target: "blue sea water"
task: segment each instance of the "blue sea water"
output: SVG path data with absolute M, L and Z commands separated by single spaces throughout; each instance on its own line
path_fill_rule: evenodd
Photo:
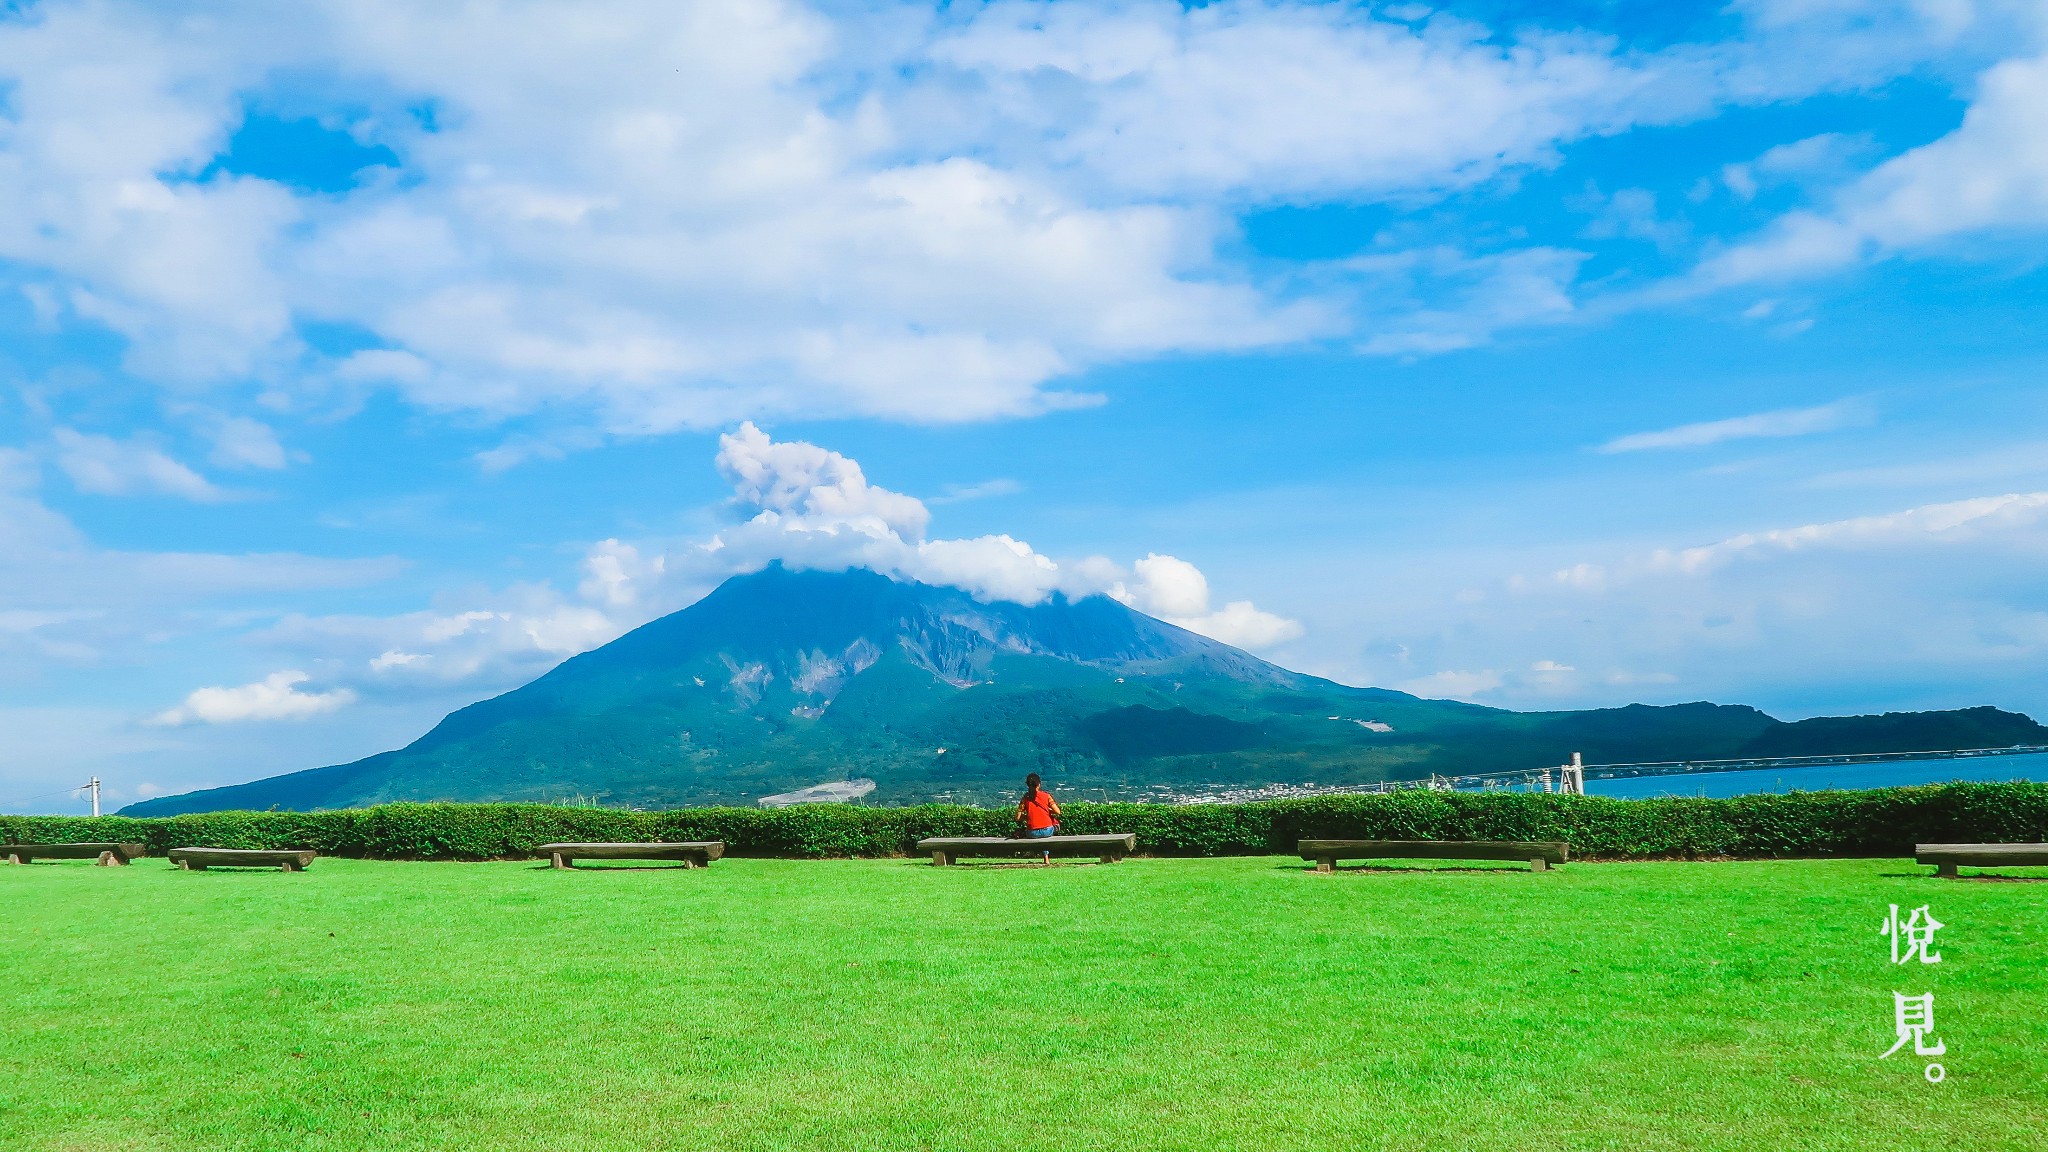
M 1718 772 L 1586 781 L 1588 794 L 1633 799 L 1673 796 L 1714 798 L 1798 790 L 1861 789 L 1962 781 L 2048 780 L 2048 753 L 1991 757 Z

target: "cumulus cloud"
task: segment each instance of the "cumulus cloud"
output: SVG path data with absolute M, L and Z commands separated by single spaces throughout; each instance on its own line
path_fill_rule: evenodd
M 645 433 L 793 412 L 931 422 L 1017 417 L 1097 401 L 1059 382 L 1098 364 L 1327 339 L 1404 356 L 1471 346 L 1503 326 L 1553 323 L 1574 314 L 1575 252 L 1375 252 L 1385 263 L 1276 275 L 1244 259 L 1233 217 L 1249 205 L 1427 200 L 1555 161 L 1568 142 L 1894 75 L 1980 25 L 1913 4 L 1845 17 L 1832 6 L 1748 5 L 1748 36 L 1642 52 L 1594 35 L 1489 28 L 1441 13 L 1411 20 L 1363 6 L 1263 0 L 904 7 L 890 17 L 800 4 L 625 0 L 496 8 L 327 0 L 283 10 L 56 0 L 0 27 L 0 74 L 11 120 L 0 150 L 0 255 L 27 270 L 42 322 L 117 333 L 132 371 L 179 387 L 259 380 L 281 395 L 387 388 L 424 407 L 494 416 L 576 410 L 603 433 Z M 307 188 L 220 165 L 251 108 L 304 107 L 396 159 L 347 188 Z M 1974 180 L 1950 229 L 2030 216 L 2024 186 L 2036 76 L 2021 62 L 1992 70 L 1953 151 L 1983 160 L 2011 143 L 2005 192 Z M 1931 153 L 1867 196 L 1869 220 L 1929 219 L 1916 188 L 1939 176 L 1947 157 Z M 238 427 L 215 458 L 220 467 L 276 468 L 281 455 L 255 428 Z M 352 351 L 327 353 L 300 338 L 310 323 L 357 332 Z M 1850 215 L 1836 221 L 1850 233 L 1912 232 Z M 525 455 L 511 444 L 484 460 L 502 466 Z
M 1193 565 L 1171 556 L 1150 554 L 1133 564 L 1134 578 L 1129 586 L 1118 585 L 1113 589 L 1118 599 L 1150 614 L 1168 618 L 1197 616 L 1207 611 L 1210 595 L 1206 577 Z
M 1704 447 L 1730 440 L 1793 437 L 1831 431 L 1869 419 L 1867 407 L 1860 402 L 1851 400 L 1807 408 L 1780 410 L 1714 421 L 1695 423 L 1657 431 L 1631 434 L 1616 438 L 1600 446 L 1598 452 L 1610 454 L 1662 449 Z
M 1108 594 L 1124 603 L 1176 625 L 1238 647 L 1265 649 L 1299 638 L 1303 633 L 1300 623 L 1257 609 L 1250 601 L 1235 601 L 1211 612 L 1208 580 L 1194 565 L 1172 556 L 1153 553 L 1134 563 L 1131 580 L 1110 584 Z
M 355 701 L 355 693 L 345 688 L 322 692 L 303 692 L 296 687 L 310 679 L 304 671 L 288 670 L 271 674 L 261 681 L 235 687 L 207 687 L 190 692 L 182 705 L 160 712 L 152 718 L 153 723 L 165 726 L 178 726 L 197 723 L 222 724 L 267 720 L 299 720 L 337 710 Z
M 857 461 L 804 442 L 775 442 L 750 422 L 721 437 L 717 465 L 734 485 L 736 502 L 757 512 L 743 523 L 718 535 L 703 548 L 711 563 L 728 571 L 751 571 L 776 560 L 800 567 L 834 568 L 863 567 L 903 578 L 962 587 L 983 598 L 1037 603 L 1065 585 L 1059 565 L 1006 534 L 954 540 L 925 540 L 930 510 L 916 498 L 869 484 Z
M 138 439 L 121 440 L 59 427 L 52 432 L 59 466 L 81 492 L 99 495 L 169 495 L 200 502 L 215 502 L 226 498 L 226 493 L 155 446 Z
M 760 511 L 744 523 L 719 535 L 701 555 L 741 572 L 775 561 L 810 567 L 865 567 L 902 578 L 963 588 L 981 598 L 1036 604 L 1057 592 L 1077 597 L 1101 592 L 1177 625 L 1235 645 L 1264 649 L 1301 636 L 1301 626 L 1240 600 L 1211 611 L 1207 580 L 1195 566 L 1171 556 L 1149 554 L 1126 572 L 1107 558 L 1093 557 L 1062 564 L 1006 533 L 967 539 L 926 539 L 931 512 L 921 500 L 868 483 L 857 461 L 805 442 L 777 442 L 751 423 L 721 437 L 717 465 L 734 485 L 737 502 Z
M 893 45 L 905 58 L 876 61 L 842 55 L 851 43 L 826 15 L 797 4 L 611 2 L 597 5 L 529 5 L 512 14 L 382 3 L 316 4 L 286 16 L 253 9 L 191 21 L 174 6 L 54 3 L 0 30 L 0 64 L 18 120 L 0 150 L 0 255 L 47 271 L 53 320 L 112 328 L 130 343 L 132 369 L 176 382 L 261 376 L 293 388 L 292 366 L 312 359 L 306 385 L 394 388 L 422 405 L 506 415 L 562 404 L 592 410 L 606 430 L 641 432 L 716 425 L 752 413 L 798 410 L 924 421 L 982 420 L 1092 402 L 1048 385 L 1092 363 L 1185 350 L 1242 348 L 1303 338 L 1328 322 L 1316 310 L 1266 296 L 1213 256 L 1225 223 L 1204 209 L 1115 198 L 1091 200 L 1042 175 L 916 144 L 917 121 L 878 90 L 849 101 L 844 88 L 922 61 L 922 44 Z M 358 132 L 399 155 L 405 175 L 337 192 L 212 171 L 247 107 L 321 99 L 278 78 L 312 71 L 349 77 L 341 101 Z M 296 317 L 355 326 L 377 345 L 324 358 L 296 336 Z M 507 67 L 552 81 L 506 85 Z
M 757 520 L 793 532 L 849 530 L 872 536 L 888 535 L 915 540 L 921 538 L 931 517 L 921 501 L 868 484 L 858 463 L 840 454 L 805 442 L 775 442 L 749 421 L 735 432 L 722 436 L 716 465 L 734 486 L 736 499 L 762 509 Z

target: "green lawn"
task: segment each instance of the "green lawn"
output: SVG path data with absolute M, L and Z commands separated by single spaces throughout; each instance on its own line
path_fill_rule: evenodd
M 2048 1117 L 2048 883 L 1934 880 L 1906 861 L 1572 864 L 1560 871 L 1372 869 L 1317 877 L 1293 859 L 1134 860 L 1115 866 L 932 868 L 920 862 L 726 860 L 707 870 L 319 860 L 308 873 L 175 871 L 158 858 L 124 869 L 63 862 L 1 869 L 0 1145 L 13 1149 L 261 1150 L 460 1149 L 1134 1149 L 2040 1149 Z M 1935 991 L 1947 1082 L 1931 1086 L 1911 1053 L 1876 1059 L 1892 1041 L 1892 992 Z M 1933 905 L 1943 964 L 1894 968 L 1877 927 L 1889 903 Z

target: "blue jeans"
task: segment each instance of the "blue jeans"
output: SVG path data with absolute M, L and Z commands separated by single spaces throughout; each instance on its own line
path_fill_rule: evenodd
M 1057 834 L 1059 825 L 1055 824 L 1041 829 L 1027 829 L 1026 836 L 1032 838 L 1036 838 L 1049 837 Z

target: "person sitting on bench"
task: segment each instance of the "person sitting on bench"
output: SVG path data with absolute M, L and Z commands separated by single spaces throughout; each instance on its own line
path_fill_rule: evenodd
M 1055 836 L 1058 832 L 1060 809 L 1053 797 L 1041 787 L 1041 777 L 1035 772 L 1026 777 L 1026 790 L 1016 810 L 1015 819 L 1025 825 L 1025 836 L 1032 838 Z M 1045 854 L 1045 864 L 1050 865 L 1050 851 Z

